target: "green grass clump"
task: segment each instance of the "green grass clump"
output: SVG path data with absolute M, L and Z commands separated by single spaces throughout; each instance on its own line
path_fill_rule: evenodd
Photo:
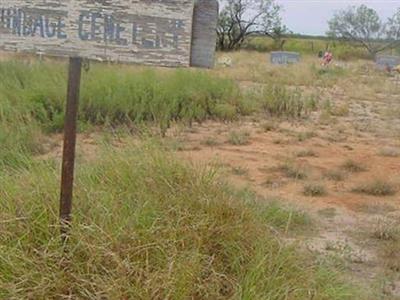
M 64 298 L 83 299 L 221 299 L 309 299 L 312 294 L 314 299 L 354 299 L 352 291 L 335 273 L 301 253 L 295 246 L 286 246 L 269 228 L 276 222 L 276 213 L 261 214 L 260 210 L 232 194 L 218 178 L 214 170 L 186 165 L 153 144 L 116 149 L 108 146 L 97 154 L 101 159 L 77 167 L 73 223 L 67 251 L 60 245 L 58 219 L 58 169 L 56 163 L 32 162 L 24 168 L 0 174 L 1 187 L 0 192 L 0 299 L 60 299 Z
M 245 130 L 234 130 L 230 132 L 228 138 L 228 142 L 233 145 L 245 145 L 249 144 L 251 135 L 249 131 Z
M 286 88 L 282 86 L 277 85 L 273 85 L 264 87 L 261 94 L 259 99 L 262 109 L 272 116 L 281 117 L 294 118 L 298 118 L 302 116 L 307 113 L 306 100 L 302 95 L 300 91 L 290 91 Z
M 390 196 L 396 194 L 396 189 L 391 183 L 378 179 L 377 179 L 370 182 L 366 183 L 354 188 L 352 192 L 375 196 Z

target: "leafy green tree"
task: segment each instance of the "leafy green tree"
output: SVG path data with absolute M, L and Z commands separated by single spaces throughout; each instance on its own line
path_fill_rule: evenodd
M 223 1 L 221 0 L 220 5 L 221 8 L 219 16 L 219 20 L 217 29 L 218 39 L 218 48 L 221 50 L 233 50 L 239 48 L 249 35 L 266 35 L 275 38 L 282 35 L 286 30 L 286 27 L 282 25 L 280 14 L 281 7 L 275 3 L 275 0 L 231 0 Z
M 375 10 L 364 5 L 361 5 L 357 7 L 353 6 L 345 10 L 342 10 L 335 14 L 333 18 L 329 22 L 329 30 L 328 35 L 337 38 L 339 38 L 355 42 L 363 46 L 373 56 L 382 51 L 400 45 L 400 8 L 391 19 L 390 17 L 387 22 L 383 22 Z

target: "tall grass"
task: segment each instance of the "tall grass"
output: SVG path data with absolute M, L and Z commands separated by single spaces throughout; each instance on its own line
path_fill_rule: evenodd
M 196 71 L 141 69 L 137 69 L 118 66 L 108 66 L 93 64 L 89 72 L 84 74 L 82 84 L 81 107 L 80 121 L 96 124 L 117 124 L 121 123 L 155 121 L 164 129 L 170 120 L 201 121 L 208 117 L 214 116 L 218 117 L 216 105 L 222 103 L 229 103 L 236 104 L 237 90 L 234 84 L 230 81 L 214 77 L 205 72 Z M 0 63 L 0 94 L 2 101 L 13 104 L 17 103 L 18 107 L 23 107 L 23 112 L 29 113 L 50 130 L 61 130 L 62 122 L 66 89 L 66 78 L 65 65 L 60 63 L 43 64 L 35 63 L 28 64 L 12 61 Z
M 0 299 L 247 299 L 354 299 L 347 285 L 343 284 L 336 275 L 292 246 L 286 246 L 270 228 L 283 215 L 276 207 L 272 210 L 241 201 L 219 180 L 214 170 L 183 164 L 151 143 L 141 146 L 130 146 L 125 149 L 105 147 L 96 163 L 88 163 L 78 168 L 74 208 L 74 219 L 68 251 L 63 255 L 64 250 L 60 245 L 57 222 L 58 170 L 52 163 L 34 162 L 20 169 L 0 174 Z
M 232 81 L 213 76 L 206 71 L 149 69 L 130 67 L 92 64 L 90 71 L 83 74 L 79 121 L 82 126 L 91 125 L 101 125 L 116 126 L 121 124 L 136 125 L 147 123 L 156 124 L 163 135 L 173 120 L 190 124 L 195 121 L 201 122 L 208 118 L 233 119 L 240 113 L 240 94 L 237 87 Z M 67 76 L 65 63 L 60 62 L 40 63 L 19 61 L 0 62 L 0 144 L 0 164 L 12 165 L 26 155 L 40 151 L 42 133 L 62 131 L 63 126 Z

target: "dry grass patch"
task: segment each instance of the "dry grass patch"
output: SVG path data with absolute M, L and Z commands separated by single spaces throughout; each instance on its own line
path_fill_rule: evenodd
M 380 240 L 391 241 L 395 241 L 400 240 L 400 226 L 399 221 L 386 218 L 380 218 L 377 222 L 373 228 L 372 235 L 373 238 Z
M 395 186 L 391 183 L 380 179 L 376 179 L 372 181 L 367 183 L 364 183 L 359 186 L 355 187 L 352 191 L 356 193 L 364 194 L 374 196 L 381 196 L 379 197 L 387 196 L 391 196 L 395 194 L 396 194 L 396 190 Z
M 304 166 L 291 161 L 287 161 L 280 166 L 279 165 L 277 169 L 283 173 L 286 177 L 296 179 L 302 180 L 307 178 L 308 176 L 308 171 L 306 167 Z
M 389 269 L 397 273 L 400 272 L 400 240 L 397 240 L 393 241 L 387 241 L 384 245 L 382 251 L 382 257 L 384 266 Z
M 300 158 L 303 157 L 316 157 L 318 156 L 316 152 L 311 149 L 304 149 L 297 151 L 295 154 L 296 156 Z
M 319 183 L 308 183 L 310 184 L 306 184 L 303 189 L 303 193 L 305 196 L 312 197 L 318 197 L 325 196 L 327 193 L 326 187 L 323 185 Z
M 317 136 L 317 134 L 315 132 L 311 131 L 307 131 L 305 132 L 301 132 L 297 134 L 297 139 L 300 143 L 301 142 L 308 140 Z
M 367 170 L 367 169 L 362 163 L 354 161 L 355 160 L 349 159 L 342 164 L 341 168 L 345 170 L 346 171 L 353 173 L 363 172 Z
M 396 148 L 392 147 L 387 147 L 380 150 L 379 150 L 378 154 L 381 156 L 388 157 L 399 157 L 400 155 L 400 150 Z
M 205 138 L 202 142 L 201 140 L 201 144 L 206 146 L 213 147 L 217 146 L 221 143 L 214 137 L 209 137 Z
M 346 178 L 346 174 L 343 171 L 339 170 L 329 170 L 325 172 L 323 176 L 324 176 L 324 178 L 335 181 L 342 181 Z
M 264 132 L 268 132 L 277 130 L 279 127 L 279 125 L 272 121 L 268 121 L 263 123 L 262 122 L 261 127 Z
M 248 175 L 249 170 L 245 168 L 239 166 L 237 167 L 232 167 L 232 173 L 235 175 L 239 176 L 243 176 Z

